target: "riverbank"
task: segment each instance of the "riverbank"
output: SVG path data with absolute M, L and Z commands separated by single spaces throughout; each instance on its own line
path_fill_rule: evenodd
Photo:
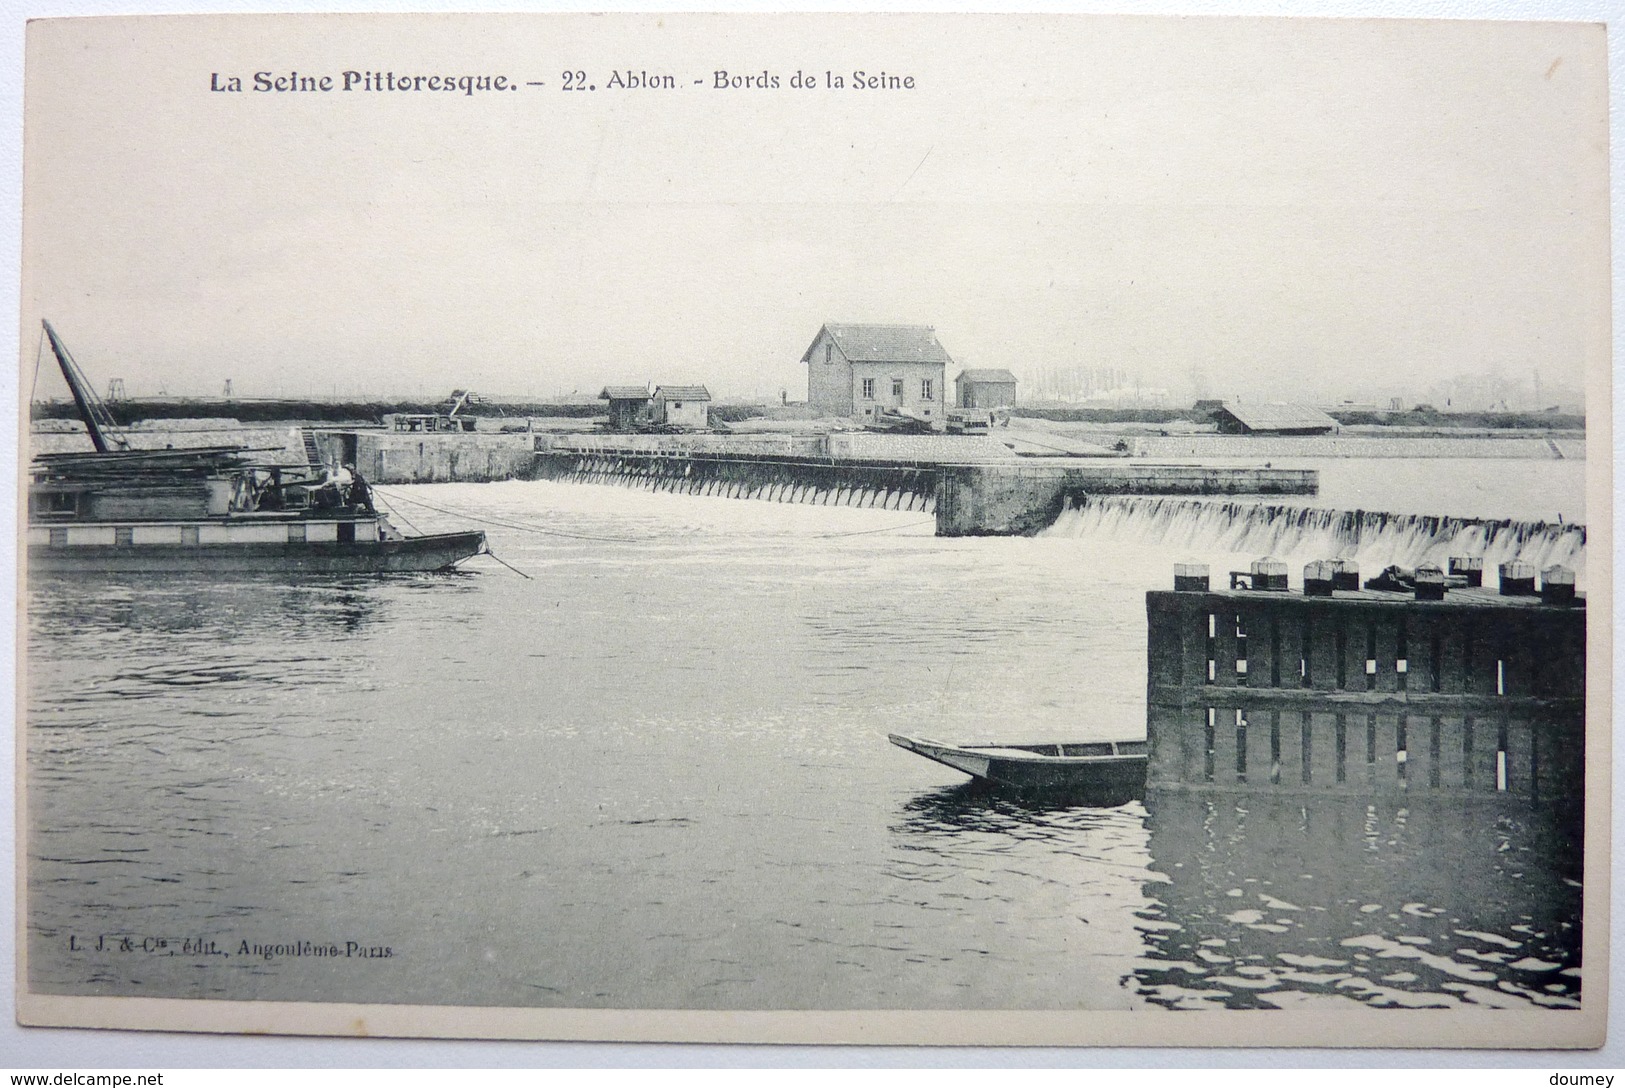
M 1346 434 L 1313 436 L 1206 435 L 1125 437 L 1121 439 L 1130 455 L 1159 458 L 1242 458 L 1247 459 L 1322 458 L 1388 459 L 1392 458 L 1585 460 L 1586 444 L 1583 436 L 1562 438 L 1517 436 L 1477 437 L 1379 437 Z

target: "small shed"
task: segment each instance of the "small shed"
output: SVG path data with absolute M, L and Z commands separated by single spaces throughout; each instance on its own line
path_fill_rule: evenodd
M 609 401 L 608 426 L 613 431 L 629 431 L 636 430 L 647 424 L 650 418 L 651 396 L 647 386 L 606 386 L 597 399 Z
M 1339 428 L 1337 421 L 1322 411 L 1305 405 L 1280 403 L 1266 404 L 1243 404 L 1235 402 L 1226 402 L 1212 413 L 1220 433 L 1229 434 L 1312 435 L 1335 433 Z
M 1015 406 L 1017 379 L 1008 369 L 976 368 L 963 370 L 956 379 L 956 400 L 959 407 L 989 409 Z
M 706 429 L 709 424 L 708 412 L 711 396 L 704 386 L 684 385 L 656 386 L 652 404 L 652 422 L 657 425 L 689 429 Z

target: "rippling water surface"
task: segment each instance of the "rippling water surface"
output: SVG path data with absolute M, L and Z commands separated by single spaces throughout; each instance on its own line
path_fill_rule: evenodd
M 922 515 L 645 493 L 611 487 L 519 482 L 384 489 L 425 532 L 462 521 L 412 501 L 479 513 L 497 553 L 533 580 L 481 559 L 460 574 L 284 581 L 121 576 L 45 581 L 31 588 L 29 615 L 29 965 L 35 989 L 52 993 L 515 1005 L 732 1008 L 1136 1008 L 1364 1003 L 1410 1006 L 1574 1004 L 1579 1000 L 1579 859 L 1574 830 L 1512 803 L 1262 799 L 1161 793 L 1114 808 L 1027 804 L 969 789 L 958 774 L 887 745 L 888 730 L 954 739 L 1043 740 L 1143 735 L 1145 724 L 1145 589 L 1164 584 L 1175 556 L 1137 539 L 937 539 Z

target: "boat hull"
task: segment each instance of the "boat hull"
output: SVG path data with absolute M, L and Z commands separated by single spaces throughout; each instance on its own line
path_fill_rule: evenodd
M 1063 794 L 1119 803 L 1143 795 L 1148 762 L 1144 755 L 1088 757 L 1051 757 L 1026 754 L 1003 749 L 958 746 L 892 734 L 888 738 L 894 745 L 955 769 L 994 786 L 1030 794 Z
M 412 537 L 387 541 L 199 544 L 79 545 L 68 547 L 29 545 L 27 556 L 29 572 L 39 574 L 93 572 L 305 573 L 318 574 L 405 572 L 423 572 L 445 569 L 485 550 L 484 532 L 475 531 Z

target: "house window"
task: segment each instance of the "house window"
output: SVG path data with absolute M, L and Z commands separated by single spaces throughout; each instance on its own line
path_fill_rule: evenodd
M 826 365 L 833 363 L 833 344 L 826 342 L 824 356 L 824 361 Z
M 672 402 L 670 406 L 673 409 L 681 409 L 683 406 L 682 402 Z
M 864 378 L 862 381 L 862 397 L 865 399 L 873 399 L 875 394 L 875 379 L 871 378 Z
M 933 392 L 933 380 L 928 378 L 921 381 L 921 399 L 930 401 L 934 399 Z
M 115 545 L 133 545 L 133 527 L 115 527 Z
M 904 385 L 904 380 L 900 378 L 894 378 L 892 381 L 892 397 L 900 399 L 903 397 Z
M 53 528 L 49 530 L 49 542 L 50 546 L 64 546 L 68 543 L 67 536 L 67 530 L 64 528 Z

